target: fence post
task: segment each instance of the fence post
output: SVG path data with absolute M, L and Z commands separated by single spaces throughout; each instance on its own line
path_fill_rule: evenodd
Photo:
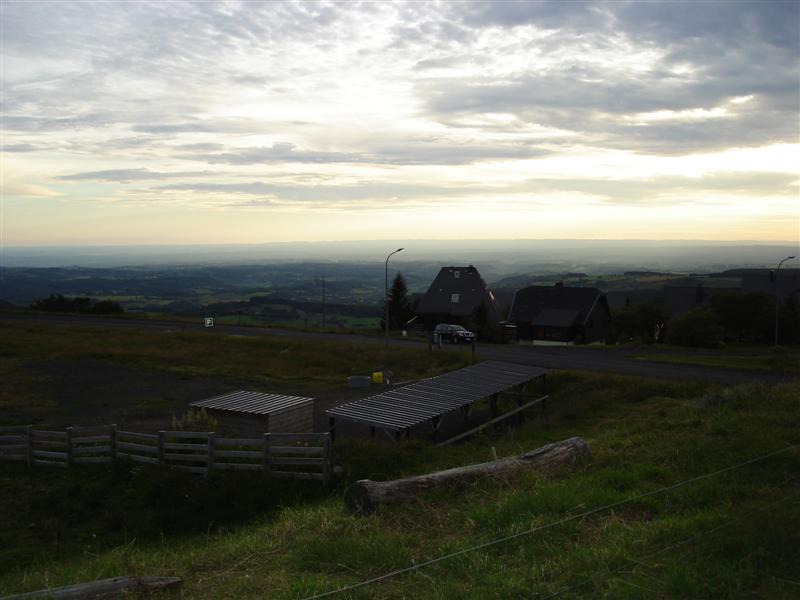
M 159 429 L 158 436 L 158 458 L 159 464 L 165 464 L 165 459 L 164 455 L 165 453 L 164 449 L 165 431 Z
M 207 440 L 208 444 L 207 474 L 207 477 L 210 477 L 215 466 L 215 433 L 211 432 Z
M 331 449 L 331 445 L 330 434 L 326 433 L 323 438 L 323 461 L 322 466 L 323 486 L 327 488 L 331 475 L 332 462 Z
M 263 469 L 266 474 L 269 474 L 271 467 L 271 451 L 270 447 L 271 443 L 271 438 L 270 433 L 265 433 L 263 436 L 264 440 L 263 449 L 263 458 L 262 456 Z
M 26 450 L 26 461 L 28 467 L 32 466 L 33 462 L 33 440 L 32 425 L 28 425 L 26 428 L 27 441 Z
M 73 427 L 66 427 L 66 460 L 68 466 L 72 465 L 73 461 L 73 444 L 72 440 L 73 436 Z
M 112 463 L 116 460 L 117 456 L 117 425 L 113 423 L 110 427 L 109 438 L 109 443 Z

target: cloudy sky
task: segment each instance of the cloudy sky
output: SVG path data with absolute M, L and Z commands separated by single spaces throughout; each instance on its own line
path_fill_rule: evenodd
M 587 238 L 797 241 L 800 237 L 800 104 L 800 18 L 798 1 L 720 2 L 91 2 L 2 0 L 2 244 L 242 243 L 301 240 L 452 238 Z

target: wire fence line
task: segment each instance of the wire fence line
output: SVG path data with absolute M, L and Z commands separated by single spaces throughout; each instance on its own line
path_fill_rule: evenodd
M 367 586 L 417 570 L 430 565 L 472 552 L 503 543 L 564 524 L 571 521 L 584 518 L 602 512 L 648 497 L 667 492 L 699 481 L 708 479 L 767 459 L 800 448 L 798 443 L 790 446 L 726 467 L 648 492 L 638 494 L 629 498 L 608 504 L 575 514 L 501 538 L 486 542 L 418 563 L 372 578 L 353 584 L 336 589 L 306 597 L 302 600 L 314 600 L 347 592 Z
M 647 553 L 635 559 L 625 559 L 626 564 L 618 568 L 584 580 L 576 584 L 561 589 L 548 595 L 540 597 L 539 600 L 549 600 L 569 592 L 603 580 L 616 574 L 631 565 L 642 565 L 644 560 L 647 560 L 681 546 L 689 544 L 701 538 L 706 538 L 734 524 L 739 523 L 750 517 L 775 507 L 789 500 L 793 500 L 800 496 L 800 492 L 796 492 L 779 500 L 750 511 L 734 519 L 729 520 L 715 527 Z

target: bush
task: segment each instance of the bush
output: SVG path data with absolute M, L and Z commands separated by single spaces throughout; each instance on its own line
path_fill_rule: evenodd
M 672 344 L 695 347 L 706 347 L 711 348 L 719 346 L 723 333 L 722 328 L 718 322 L 716 313 L 711 308 L 696 308 L 675 316 L 670 321 L 667 328 L 667 342 Z
M 179 431 L 216 431 L 219 425 L 217 419 L 209 415 L 204 408 L 191 408 L 179 419 L 173 416 L 171 424 L 172 430 Z

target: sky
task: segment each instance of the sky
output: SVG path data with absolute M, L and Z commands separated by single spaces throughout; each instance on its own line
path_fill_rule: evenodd
M 334 240 L 493 239 L 632 239 L 798 241 L 800 237 L 800 2 L 188 2 L 1 1 L 1 244 L 6 245 L 207 244 Z

